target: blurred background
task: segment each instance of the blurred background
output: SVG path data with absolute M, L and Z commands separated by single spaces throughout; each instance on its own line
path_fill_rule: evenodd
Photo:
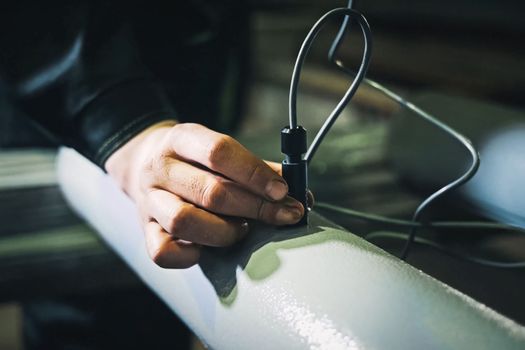
M 502 120 L 524 121 L 525 97 L 525 23 L 522 17 L 525 12 L 525 3 L 513 0 L 487 1 L 462 0 L 449 3 L 435 0 L 403 1 L 370 0 L 356 2 L 355 7 L 367 17 L 373 32 L 374 47 L 368 76 L 377 80 L 468 132 L 469 126 L 460 122 L 476 120 L 476 114 L 488 114 L 478 121 L 488 128 Z M 53 300 L 64 299 L 81 303 L 88 311 L 90 303 L 103 299 L 119 312 L 137 300 L 118 296 L 148 293 L 136 277 L 67 206 L 59 193 L 53 167 L 56 150 L 38 130 L 22 121 L 0 92 L 0 307 L 0 349 L 22 349 L 23 314 L 36 308 L 60 308 Z M 411 128 L 410 117 L 395 104 L 371 88 L 363 85 L 321 147 L 312 164 L 311 187 L 318 200 L 377 214 L 408 218 L 429 189 L 403 176 L 391 151 L 396 148 L 396 130 Z M 345 1 L 250 1 L 249 39 L 244 59 L 249 63 L 246 115 L 237 136 L 261 157 L 279 160 L 279 129 L 286 124 L 289 82 L 298 50 L 309 29 L 325 11 L 345 5 Z M 524 272 L 481 267 L 454 259 L 425 247 L 416 247 L 408 262 L 520 323 L 525 323 L 525 303 L 521 297 L 525 281 Z M 335 21 L 322 32 L 311 51 L 302 74 L 298 103 L 299 119 L 310 131 L 311 138 L 352 81 L 328 64 L 327 52 L 340 23 Z M 512 234 L 491 235 L 484 232 L 450 232 L 443 233 L 427 232 L 429 236 L 453 248 L 510 260 L 525 260 L 525 240 Z M 472 210 L 473 203 L 465 198 L 454 197 L 435 206 L 431 217 L 485 219 L 484 211 Z M 350 66 L 357 67 L 361 58 L 363 44 L 359 28 L 352 28 L 340 50 L 339 57 Z M 359 235 L 388 229 L 349 219 L 344 216 L 320 210 L 325 215 Z M 402 242 L 380 241 L 374 242 L 398 255 Z M 148 309 L 166 319 L 175 318 L 158 302 Z M 133 318 L 147 312 L 137 306 Z M 441 115 L 446 107 L 453 108 L 454 114 Z M 420 145 L 415 141 L 404 146 L 416 148 Z M 71 337 L 90 337 L 72 332 Z M 35 319 L 24 324 L 29 328 Z

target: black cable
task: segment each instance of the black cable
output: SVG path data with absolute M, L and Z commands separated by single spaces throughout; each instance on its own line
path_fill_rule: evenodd
M 470 140 L 433 116 L 393 92 L 380 84 L 370 79 L 364 79 L 364 81 L 404 107 L 414 112 L 418 115 L 443 131 L 464 146 L 468 151 L 472 158 L 472 163 L 468 170 L 458 178 L 435 192 L 426 198 L 417 208 L 412 219 L 415 222 L 419 222 L 423 213 L 430 205 L 434 201 L 445 194 L 461 186 L 470 180 L 478 170 L 480 162 L 479 154 L 472 144 Z M 345 17 L 339 31 L 329 51 L 328 60 L 334 63 L 341 71 L 351 75 L 355 75 L 352 71 L 345 67 L 341 61 L 336 59 L 335 56 L 349 26 L 350 17 L 346 16 Z M 410 230 L 408 238 L 400 258 L 405 260 L 407 257 L 417 232 L 417 226 L 412 226 Z M 348 7 L 352 6 L 353 0 L 348 1 Z
M 413 242 L 430 247 L 455 258 L 469 262 L 491 267 L 512 269 L 519 268 L 525 268 L 525 261 L 515 262 L 503 262 L 490 260 L 469 255 L 451 250 L 444 246 L 430 240 L 419 237 L 415 237 Z M 408 234 L 393 232 L 374 232 L 363 237 L 368 241 L 379 238 L 387 238 L 391 239 L 404 240 L 408 239 Z
M 385 217 L 380 215 L 367 213 L 322 202 L 316 202 L 315 204 L 316 208 L 324 209 L 346 215 L 354 218 L 360 220 L 393 226 L 408 228 L 413 228 L 452 229 L 468 229 L 501 230 L 517 232 L 525 234 L 525 228 L 515 225 L 511 225 L 492 222 L 474 221 L 431 221 L 426 223 L 416 222 L 409 220 Z
M 475 174 L 479 168 L 480 160 L 479 155 L 470 140 L 433 116 L 380 84 L 365 77 L 370 62 L 372 41 L 370 28 L 364 16 L 358 12 L 351 9 L 354 1 L 350 0 L 346 8 L 335 9 L 327 13 L 317 21 L 308 34 L 303 43 L 299 52 L 293 72 L 290 90 L 289 107 L 290 129 L 297 129 L 297 96 L 300 73 L 307 54 L 314 40 L 326 22 L 333 16 L 344 14 L 343 22 L 329 50 L 328 57 L 330 62 L 334 63 L 340 71 L 355 77 L 348 90 L 322 126 L 304 157 L 305 162 L 309 163 L 329 130 L 354 95 L 361 82 L 365 82 L 402 106 L 412 111 L 450 136 L 464 146 L 472 157 L 472 163 L 468 170 L 462 175 L 426 198 L 416 209 L 411 221 L 387 218 L 376 215 L 359 212 L 324 203 L 316 204 L 326 209 L 335 210 L 360 219 L 397 225 L 410 228 L 409 235 L 396 235 L 397 239 L 406 239 L 406 244 L 400 257 L 405 260 L 413 243 L 427 244 L 446 253 L 468 261 L 495 267 L 525 267 L 525 263 L 503 263 L 467 256 L 452 252 L 434 242 L 416 237 L 417 229 L 422 227 L 443 228 L 460 228 L 501 229 L 514 231 L 525 232 L 523 228 L 514 226 L 481 222 L 420 222 L 422 214 L 438 198 L 468 182 Z M 361 64 L 356 74 L 345 66 L 340 60 L 336 59 L 336 54 L 349 27 L 350 20 L 355 20 L 360 25 L 364 38 L 364 49 Z
M 367 71 L 371 57 L 372 41 L 370 28 L 366 19 L 363 15 L 349 8 L 338 8 L 328 12 L 319 19 L 311 29 L 302 44 L 298 55 L 296 61 L 292 75 L 289 99 L 289 117 L 290 129 L 295 129 L 297 126 L 297 93 L 301 70 L 308 52 L 311 47 L 313 42 L 320 31 L 327 21 L 333 17 L 345 14 L 345 18 L 351 18 L 357 22 L 360 26 L 364 37 L 364 44 L 363 57 L 358 71 L 348 90 L 326 120 L 317 134 L 304 157 L 307 163 L 309 163 L 324 138 L 337 118 L 352 98 L 364 77 Z

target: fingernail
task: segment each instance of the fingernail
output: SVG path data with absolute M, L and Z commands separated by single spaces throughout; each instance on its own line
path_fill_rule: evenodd
M 295 207 L 283 207 L 277 211 L 276 218 L 277 221 L 284 224 L 294 223 L 298 221 L 301 217 L 302 213 L 301 210 Z
M 271 180 L 266 187 L 266 194 L 272 199 L 276 201 L 280 200 L 287 194 L 288 190 L 287 186 L 284 182 L 277 180 Z
M 301 203 L 292 197 L 291 196 L 287 196 L 281 203 L 288 207 L 293 208 L 299 208 L 301 205 Z

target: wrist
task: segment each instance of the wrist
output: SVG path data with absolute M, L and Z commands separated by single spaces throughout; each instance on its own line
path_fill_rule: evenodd
M 160 142 L 169 131 L 177 122 L 173 120 L 167 120 L 152 125 L 135 136 L 112 154 L 103 166 L 107 172 L 132 199 L 136 200 L 139 193 L 139 177 L 141 168 L 154 146 Z

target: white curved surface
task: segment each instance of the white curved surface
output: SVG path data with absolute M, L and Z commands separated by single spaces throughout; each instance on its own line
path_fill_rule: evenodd
M 338 228 L 314 214 L 309 230 L 259 227 L 240 246 L 227 250 L 209 250 L 203 256 L 201 265 L 184 270 L 168 270 L 157 267 L 147 256 L 135 206 L 102 171 L 71 149 L 62 149 L 58 158 L 59 181 L 67 198 L 77 212 L 84 217 L 131 267 L 189 326 L 206 344 L 215 349 L 513 349 L 525 349 L 525 329 L 483 305 L 417 270 L 352 234 Z

